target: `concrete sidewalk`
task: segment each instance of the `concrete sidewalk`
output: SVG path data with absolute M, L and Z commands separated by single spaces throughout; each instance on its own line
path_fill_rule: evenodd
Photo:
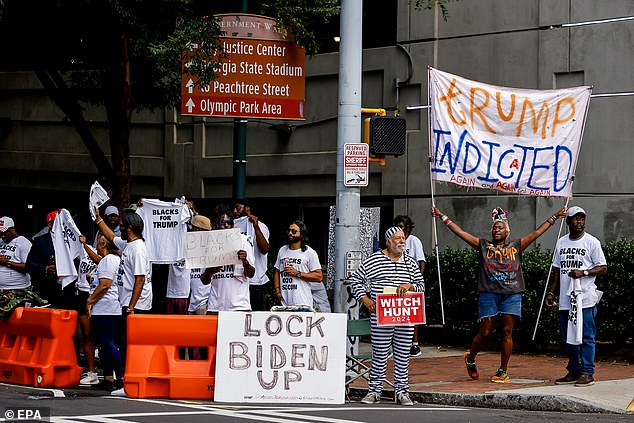
M 437 404 L 456 406 L 522 409 L 537 411 L 581 412 L 596 413 L 624 413 L 634 411 L 634 366 L 625 361 L 596 362 L 595 385 L 586 387 L 576 387 L 572 385 L 555 385 L 554 381 L 567 373 L 565 368 L 567 361 L 565 356 L 516 354 L 511 357 L 508 370 L 511 381 L 505 384 L 493 383 L 489 380 L 499 366 L 499 353 L 480 353 L 476 360 L 480 376 L 479 380 L 471 380 L 467 375 L 463 359 L 463 350 L 432 347 L 421 347 L 422 356 L 410 358 L 410 392 L 412 399 L 420 403 Z M 367 392 L 367 382 L 361 380 L 352 384 L 351 397 L 362 397 Z M 388 379 L 393 381 L 392 364 L 391 358 L 388 364 Z M 393 391 L 385 389 L 383 395 L 386 400 L 393 396 Z M 360 351 L 369 350 L 369 344 L 362 343 Z

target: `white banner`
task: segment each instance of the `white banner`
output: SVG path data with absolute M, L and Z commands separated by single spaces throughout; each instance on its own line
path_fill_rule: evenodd
M 431 171 L 432 179 L 470 187 L 491 189 L 526 195 L 572 197 L 572 179 L 574 175 L 591 91 L 591 87 L 586 86 L 560 90 L 532 90 L 495 86 L 473 81 L 431 68 L 429 75 L 431 113 L 430 146 L 430 155 L 433 159 Z
M 184 236 L 185 266 L 188 269 L 214 267 L 240 263 L 237 253 L 242 248 L 241 235 L 239 229 L 234 228 L 222 230 L 186 232 Z
M 345 379 L 346 357 L 345 349 L 347 316 L 340 313 L 280 312 L 221 312 L 219 313 L 216 358 L 216 372 L 214 401 L 223 402 L 284 403 L 318 403 L 343 404 L 345 400 Z

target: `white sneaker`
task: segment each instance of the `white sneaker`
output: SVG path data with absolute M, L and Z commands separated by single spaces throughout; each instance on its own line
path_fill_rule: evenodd
M 361 403 L 366 404 L 374 404 L 380 402 L 380 396 L 375 393 L 368 393 L 361 401 Z
M 398 395 L 398 402 L 400 405 L 407 406 L 413 406 L 414 404 L 413 402 L 407 393 L 400 393 L 402 394 Z
M 80 384 L 83 385 L 94 385 L 99 384 L 99 381 L 98 374 L 95 372 L 88 371 L 82 375 L 82 377 L 80 380 Z
M 115 390 L 110 393 L 111 396 L 125 397 L 127 396 L 124 390 L 124 388 L 120 388 Z

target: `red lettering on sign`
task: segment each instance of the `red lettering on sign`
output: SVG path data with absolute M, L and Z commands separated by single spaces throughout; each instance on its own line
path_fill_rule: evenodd
M 395 294 L 377 294 L 376 310 L 378 325 L 395 325 L 422 324 L 426 323 L 425 306 L 423 293 L 408 293 L 405 297 L 400 297 Z

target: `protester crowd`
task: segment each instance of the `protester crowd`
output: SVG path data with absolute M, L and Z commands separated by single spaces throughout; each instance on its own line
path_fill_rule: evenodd
M 275 293 L 269 301 L 266 297 L 272 284 L 268 277 L 269 228 L 253 213 L 248 200 L 237 200 L 233 206 L 218 205 L 208 217 L 197 211 L 192 202 L 178 199 L 173 202 L 144 199 L 120 211 L 113 205 L 93 210 L 95 228 L 78 229 L 69 211 L 65 209 L 51 211 L 46 218 L 47 225 L 30 240 L 16 232 L 14 219 L 6 216 L 0 219 L 0 302 L 5 318 L 17 305 L 38 306 L 75 310 L 78 314 L 78 354 L 82 349 L 86 370 L 79 383 L 114 390 L 122 389 L 126 358 L 126 318 L 133 314 L 156 313 L 201 315 L 216 314 L 220 311 L 268 311 L 271 301 L 279 300 L 278 305 L 330 313 L 330 305 L 322 279 L 321 264 L 315 251 L 308 246 L 307 226 L 298 220 L 291 223 L 287 232 L 289 244 L 282 247 L 275 262 Z M 237 228 L 240 233 L 240 249 L 236 252 L 235 263 L 206 268 L 187 268 L 183 248 L 183 237 L 186 232 L 222 230 Z M 152 282 L 153 272 L 167 275 L 165 298 L 155 298 Z M 184 348 L 180 358 L 200 359 L 205 352 L 198 348 Z M 96 364 L 95 346 L 104 378 L 100 381 Z M 95 238 L 88 240 L 84 234 L 96 231 Z
M 131 315 L 164 311 L 153 309 L 160 299 L 167 314 L 207 315 L 225 311 L 267 311 L 266 288 L 273 287 L 278 306 L 309 311 L 330 312 L 330 303 L 323 282 L 322 267 L 316 251 L 310 247 L 307 226 L 300 219 L 290 222 L 286 231 L 286 244 L 281 246 L 276 257 L 271 282 L 268 275 L 269 229 L 253 212 L 248 200 L 237 200 L 233 206 L 218 205 L 208 217 L 196 210 L 193 203 L 182 198 L 173 202 L 145 199 L 120 211 L 113 205 L 93 210 L 95 228 L 85 228 L 86 233 L 97 232 L 91 243 L 76 225 L 69 210 L 53 210 L 46 216 L 46 226 L 30 240 L 17 233 L 14 220 L 7 216 L 0 218 L 0 305 L 5 318 L 17 304 L 77 310 L 81 346 L 87 371 L 81 377 L 81 385 L 96 385 L 116 391 L 122 389 L 126 359 L 126 319 Z M 570 232 L 558 241 L 554 260 L 551 286 L 545 304 L 559 309 L 562 334 L 569 355 L 568 374 L 555 383 L 587 386 L 594 383 L 594 350 L 596 331 L 594 320 L 601 295 L 595 284 L 596 277 L 608 271 L 599 241 L 585 232 L 586 212 L 579 207 L 563 208 L 525 236 L 512 240 L 507 211 L 497 208 L 492 213 L 491 240 L 476 237 L 462 229 L 436 207 L 432 207 L 431 215 L 438 218 L 455 234 L 478 252 L 481 266 L 478 273 L 479 330 L 464 358 L 467 375 L 474 380 L 480 378 L 475 359 L 500 322 L 502 335 L 500 368 L 489 380 L 505 384 L 511 380 L 507 368 L 511 356 L 513 325 L 521 316 L 521 293 L 526 289 L 522 269 L 522 252 L 560 218 L 565 218 Z M 361 402 L 372 405 L 380 400 L 388 356 L 394 355 L 394 386 L 399 404 L 410 405 L 408 378 L 409 358 L 420 354 L 413 325 L 386 326 L 377 324 L 376 295 L 392 290 L 401 298 L 411 291 L 424 292 L 425 255 L 420 240 L 411 234 L 414 224 L 408 216 L 397 216 L 385 235 L 386 247 L 367 257 L 350 277 L 352 295 L 370 312 L 373 359 L 368 394 Z M 183 240 L 187 232 L 228 230 L 239 229 L 239 246 L 232 264 L 203 268 L 189 268 L 186 264 Z M 168 282 L 164 298 L 156 299 L 152 283 L 153 273 L 163 269 Z M 198 348 L 181 348 L 181 358 L 201 359 L 206 352 Z M 99 380 L 94 347 L 99 351 L 99 361 L 104 378 Z M 557 295 L 561 299 L 558 307 L 554 300 Z

